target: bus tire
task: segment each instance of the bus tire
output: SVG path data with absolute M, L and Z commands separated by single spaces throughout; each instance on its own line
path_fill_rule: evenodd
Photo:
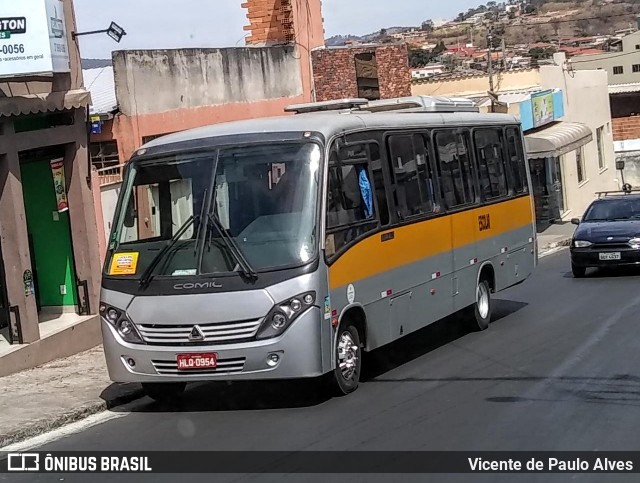
M 468 308 L 465 314 L 473 330 L 480 331 L 488 329 L 490 323 L 492 311 L 491 288 L 487 279 L 480 279 L 476 289 L 476 302 Z
M 168 403 L 177 401 L 185 390 L 186 386 L 186 382 L 180 382 L 176 383 L 142 383 L 143 390 L 145 391 L 146 395 L 158 402 L 164 403 Z
M 337 396 L 343 396 L 353 392 L 358 388 L 360 379 L 362 360 L 362 349 L 359 332 L 353 324 L 347 321 L 339 326 L 335 347 L 335 358 L 336 368 L 329 375 L 329 386 L 332 393 Z

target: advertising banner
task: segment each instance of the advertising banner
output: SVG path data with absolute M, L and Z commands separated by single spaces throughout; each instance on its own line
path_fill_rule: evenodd
M 0 0 L 0 77 L 6 77 L 47 73 L 70 72 L 69 56 L 69 47 L 67 42 L 63 3 L 62 0 Z
M 533 94 L 531 97 L 533 108 L 533 119 L 534 127 L 538 127 L 554 121 L 554 112 L 553 91 L 546 91 L 541 93 Z
M 61 213 L 68 210 L 68 203 L 65 184 L 65 180 L 63 159 L 59 158 L 51 161 L 50 163 L 52 171 L 55 192 L 57 200 L 58 212 Z

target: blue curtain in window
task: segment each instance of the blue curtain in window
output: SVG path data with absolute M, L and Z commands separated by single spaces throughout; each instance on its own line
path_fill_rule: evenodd
M 371 186 L 367 176 L 367 172 L 365 168 L 359 165 L 358 170 L 359 184 L 362 197 L 365 204 L 365 212 L 366 218 L 371 218 L 373 215 L 373 202 Z

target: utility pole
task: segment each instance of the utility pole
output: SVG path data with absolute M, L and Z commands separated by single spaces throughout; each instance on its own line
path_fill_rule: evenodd
M 495 103 L 494 99 L 495 97 L 494 90 L 493 69 L 492 52 L 493 30 L 493 26 L 490 25 L 487 32 L 488 58 L 488 64 L 489 86 L 489 94 L 491 98 L 491 112 L 494 113 L 495 111 Z

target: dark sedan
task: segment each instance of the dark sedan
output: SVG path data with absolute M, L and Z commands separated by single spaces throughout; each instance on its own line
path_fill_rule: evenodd
M 572 271 L 573 275 L 578 278 L 585 276 L 587 267 L 614 267 L 618 266 L 640 264 L 640 195 L 632 194 L 624 195 L 610 195 L 599 198 L 588 207 L 582 220 L 575 218 L 571 222 L 578 225 L 570 247 Z

